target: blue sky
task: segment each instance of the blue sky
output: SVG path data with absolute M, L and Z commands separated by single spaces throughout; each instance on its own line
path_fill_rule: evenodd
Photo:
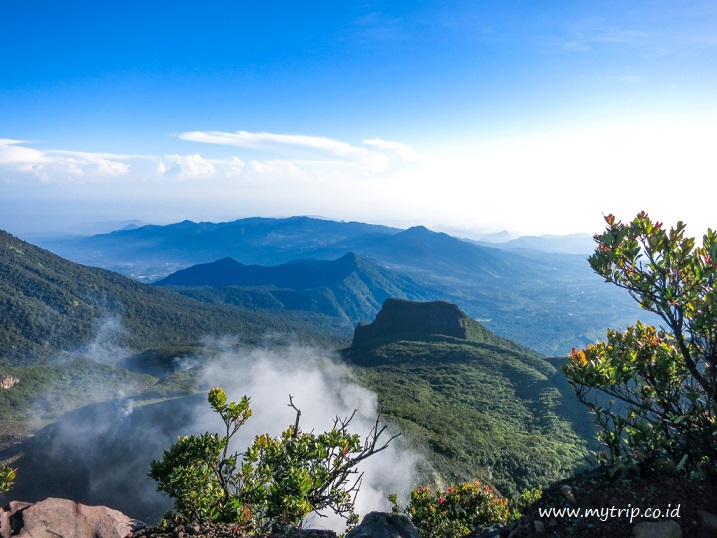
M 712 225 L 717 188 L 717 5 L 712 1 L 559 1 L 266 2 L 226 1 L 125 2 L 4 0 L 0 12 L 0 227 L 20 236 L 81 229 L 84 223 L 129 219 L 166 223 L 185 219 L 218 221 L 250 216 L 313 215 L 403 226 L 422 224 L 439 229 L 491 231 L 506 229 L 519 234 L 593 232 L 603 228 L 602 214 L 612 212 L 625 221 L 641 210 L 669 223 L 685 219 L 695 234 Z

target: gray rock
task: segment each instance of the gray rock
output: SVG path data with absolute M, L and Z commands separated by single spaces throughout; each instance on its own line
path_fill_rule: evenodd
M 508 538 L 523 538 L 528 537 L 533 535 L 533 531 L 530 527 L 530 523 L 524 523 L 523 525 L 518 525 L 508 533 Z
M 420 538 L 416 529 L 407 517 L 403 515 L 378 512 L 371 512 L 365 516 L 360 524 L 346 535 L 346 538 Z
M 560 487 L 560 491 L 566 500 L 573 505 L 577 504 L 576 503 L 576 500 L 574 496 L 572 488 L 569 485 L 565 484 Z
M 635 538 L 683 538 L 683 533 L 681 527 L 675 520 L 664 520 L 662 521 L 646 521 L 638 523 L 633 527 L 632 536 Z
M 9 389 L 13 387 L 19 383 L 20 379 L 12 375 L 7 374 L 3 375 L 0 375 L 0 388 Z

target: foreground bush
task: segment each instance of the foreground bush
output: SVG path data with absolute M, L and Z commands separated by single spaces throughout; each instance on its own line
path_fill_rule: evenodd
M 0 468 L 0 493 L 3 493 L 9 490 L 12 486 L 16 476 L 15 474 L 15 470 L 9 467 L 5 466 L 5 467 Z
M 350 527 L 359 519 L 354 511 L 355 496 L 360 486 L 362 476 L 355 468 L 358 463 L 387 447 L 395 435 L 379 446 L 379 439 L 386 428 L 380 426 L 377 418 L 373 428 L 363 443 L 358 435 L 349 433 L 348 427 L 354 415 L 342 420 L 337 417 L 331 430 L 320 434 L 302 432 L 299 427 L 300 410 L 294 406 L 291 396 L 289 406 L 296 410 L 296 421 L 276 439 L 266 434 L 257 436 L 251 446 L 242 454 L 229 452 L 229 441 L 250 417 L 249 399 L 245 396 L 237 403 L 228 401 L 222 388 L 214 388 L 209 392 L 208 400 L 213 410 L 220 414 L 225 426 L 224 435 L 209 433 L 181 437 L 164 455 L 161 461 L 152 461 L 149 476 L 158 482 L 157 489 L 173 498 L 176 512 L 167 515 L 166 520 L 180 523 L 213 521 L 235 523 L 241 529 L 260 532 L 279 531 L 300 527 L 305 516 L 314 511 L 329 509 L 346 519 Z
M 480 527 L 497 523 L 506 523 L 511 517 L 508 500 L 497 495 L 490 487 L 479 482 L 452 485 L 444 491 L 439 489 L 432 491 L 426 486 L 421 486 L 411 491 L 409 505 L 405 507 L 399 505 L 395 493 L 389 496 L 393 512 L 407 515 L 417 529 L 422 538 L 457 538 L 464 536 Z
M 696 477 L 712 476 L 717 470 L 717 291 L 717 234 L 709 229 L 704 236 L 702 246 L 696 247 L 694 238 L 684 237 L 685 225 L 680 222 L 667 232 L 660 223 L 651 221 L 645 213 L 640 213 L 630 224 L 623 224 L 610 215 L 606 217 L 607 227 L 605 233 L 595 236 L 597 251 L 589 259 L 592 268 L 609 282 L 627 290 L 642 308 L 660 316 L 662 324 L 659 328 L 639 323 L 623 331 L 608 330 L 606 341 L 591 345 L 584 350 L 573 350 L 569 363 L 564 369 L 580 400 L 594 412 L 599 431 L 598 439 L 606 446 L 598 461 L 612 465 L 613 470 L 634 470 L 638 472 L 671 469 Z

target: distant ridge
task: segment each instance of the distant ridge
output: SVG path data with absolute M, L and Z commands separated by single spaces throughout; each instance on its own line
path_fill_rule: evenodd
M 415 226 L 386 237 L 381 238 L 360 252 L 363 254 L 399 270 L 417 279 L 422 278 L 449 275 L 463 283 L 474 282 L 477 278 L 492 286 L 504 286 L 503 282 L 510 280 L 515 281 L 527 279 L 535 273 L 533 265 L 520 258 L 510 255 L 500 249 L 477 245 L 459 239 L 442 232 L 435 232 L 423 226 Z
M 407 276 L 388 270 L 350 252 L 335 260 L 299 260 L 275 266 L 245 265 L 229 257 L 205 264 L 199 264 L 177 272 L 157 282 L 157 286 L 171 286 L 182 294 L 208 302 L 220 302 L 259 309 L 277 310 L 282 309 L 312 312 L 333 316 L 345 323 L 348 332 L 359 322 L 373 319 L 384 301 L 391 296 L 418 300 L 429 300 L 445 297 L 440 293 L 420 286 Z
M 550 253 L 573 254 L 587 255 L 592 254 L 595 248 L 595 242 L 592 236 L 588 234 L 577 233 L 579 234 L 559 235 L 523 236 L 503 242 L 480 243 L 503 249 L 528 249 Z
M 229 257 L 205 264 L 200 264 L 178 271 L 156 283 L 158 285 L 193 286 L 210 286 L 214 287 L 235 286 L 263 286 L 270 285 L 295 289 L 305 289 L 336 284 L 360 267 L 362 263 L 354 253 L 348 253 L 336 260 L 301 260 L 275 266 L 245 265 Z

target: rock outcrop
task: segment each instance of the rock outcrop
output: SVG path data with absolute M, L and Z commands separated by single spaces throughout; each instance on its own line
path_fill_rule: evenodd
M 405 515 L 384 513 L 380 512 L 371 512 L 363 518 L 360 524 L 346 535 L 346 538 L 420 538 L 417 530 Z
M 471 319 L 454 304 L 445 301 L 417 302 L 394 298 L 390 298 L 384 302 L 381 310 L 371 324 L 362 323 L 356 327 L 353 340 L 352 347 L 360 346 L 377 339 L 414 334 L 449 336 L 462 339 L 468 339 L 473 325 L 480 326 L 477 322 Z
M 34 504 L 14 501 L 0 510 L 0 538 L 55 538 L 59 536 L 77 538 L 124 538 L 145 525 L 140 522 L 132 519 L 118 511 L 104 506 L 87 506 L 67 499 L 49 498 Z

